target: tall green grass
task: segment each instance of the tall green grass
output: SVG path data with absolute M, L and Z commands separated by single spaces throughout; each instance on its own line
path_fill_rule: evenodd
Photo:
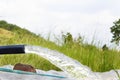
M 83 43 L 83 42 L 78 39 L 80 41 L 77 41 L 72 38 L 67 38 L 69 39 L 67 40 L 72 39 L 72 42 L 64 43 L 61 46 L 55 44 L 55 43 L 48 40 L 46 40 L 40 36 L 30 33 L 30 32 L 20 28 L 16 30 L 10 30 L 5 28 L 7 27 L 0 27 L 10 31 L 14 33 L 13 37 L 11 38 L 6 38 L 0 37 L 0 45 L 20 44 L 24 44 L 35 45 L 44 47 L 61 52 L 66 55 L 72 58 L 89 67 L 94 71 L 98 71 L 100 72 L 107 71 L 113 69 L 120 69 L 120 52 L 116 50 L 111 50 L 109 49 L 104 51 L 101 49 L 92 44 Z M 50 63 L 50 62 L 41 57 L 34 54 L 27 54 L 25 55 L 0 55 L 0 65 L 6 65 L 10 64 L 13 65 L 17 63 L 22 63 L 29 64 L 35 67 L 36 68 L 44 70 L 50 70 L 52 69 L 57 70 L 61 70 Z M 12 29 L 11 27 L 10 29 Z M 0 35 L 2 35 L 1 33 Z M 65 36 L 67 36 L 66 34 Z M 62 41 L 64 42 L 64 40 Z

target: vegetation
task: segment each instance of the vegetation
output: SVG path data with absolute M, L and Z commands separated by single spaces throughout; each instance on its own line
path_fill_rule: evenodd
M 114 22 L 114 24 L 111 28 L 111 32 L 113 35 L 111 43 L 112 42 L 116 42 L 114 43 L 119 44 L 120 38 L 120 18 L 118 21 Z
M 63 38 L 63 42 L 61 46 L 55 44 L 55 43 L 48 40 L 43 39 L 42 37 L 31 32 L 25 29 L 21 28 L 18 26 L 11 24 L 10 24 L 5 21 L 0 21 L 0 31 L 1 33 L 1 29 L 6 37 L 1 36 L 4 35 L 0 33 L 0 45 L 18 44 L 25 44 L 36 45 L 46 47 L 53 50 L 56 50 L 63 53 L 68 56 L 73 58 L 77 60 L 83 64 L 88 66 L 94 71 L 101 71 L 99 72 L 107 71 L 113 69 L 120 69 L 120 52 L 116 50 L 105 49 L 103 50 L 99 48 L 98 48 L 92 44 L 83 43 L 83 40 L 81 36 L 77 37 L 79 38 L 74 39 L 70 33 L 64 34 L 62 34 Z M 34 54 L 29 54 L 23 55 L 23 54 L 21 55 L 0 55 L 0 64 L 1 66 L 4 65 L 12 64 L 13 65 L 17 63 L 20 63 L 29 64 L 35 67 L 36 68 L 44 70 L 48 70 L 52 69 L 56 70 L 60 70 L 60 69 L 51 64 L 49 61 L 47 61 L 41 57 Z M 10 32 L 12 37 L 6 36 L 8 35 L 10 35 L 6 33 L 9 32 Z

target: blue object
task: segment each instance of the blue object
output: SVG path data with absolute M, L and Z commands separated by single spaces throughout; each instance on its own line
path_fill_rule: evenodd
M 66 77 L 54 75 L 46 74 L 41 74 L 30 72 L 28 72 L 17 70 L 8 69 L 4 68 L 0 68 L 0 71 L 9 72 L 13 73 L 22 74 L 33 75 L 37 75 L 50 77 L 62 78 L 66 78 Z

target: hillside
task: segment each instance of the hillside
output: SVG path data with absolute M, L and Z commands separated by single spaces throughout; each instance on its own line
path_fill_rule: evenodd
M 1 45 L 4 44 L 31 44 L 36 45 L 47 46 L 43 44 L 51 44 L 56 45 L 54 43 L 46 40 L 40 36 L 35 34 L 36 33 L 33 33 L 24 28 L 20 28 L 19 26 L 12 24 L 8 23 L 5 21 L 0 21 L 0 36 L 3 36 L 3 38 L 9 38 L 10 39 L 5 40 L 5 42 L 1 41 L 4 43 L 0 43 Z M 8 37 L 13 37 L 11 38 Z
M 69 33 L 65 35 L 64 34 L 65 39 L 64 43 L 60 46 L 56 45 L 55 43 L 48 40 L 46 40 L 39 35 L 36 35 L 36 34 L 29 31 L 16 25 L 8 23 L 5 21 L 0 21 L 0 45 L 18 44 L 23 44 L 36 45 L 46 47 L 53 50 L 56 50 L 63 53 L 68 56 L 73 58 L 77 60 L 83 64 L 88 66 L 94 71 L 101 71 L 99 72 L 107 71 L 113 69 L 120 69 L 120 52 L 119 52 L 115 50 L 103 50 L 98 48 L 92 44 L 83 43 L 81 40 L 81 38 L 75 39 L 73 39 L 71 34 Z M 42 58 L 36 55 L 32 54 L 28 55 L 1 55 L 0 61 L 0 65 L 12 64 L 13 65 L 17 63 L 25 63 L 30 64 L 36 68 L 42 69 L 44 70 L 48 70 L 52 69 L 59 70 L 58 68 L 53 65 L 49 62 Z
M 6 30 L 2 28 L 0 28 L 0 38 L 11 38 L 15 35 L 10 31 Z

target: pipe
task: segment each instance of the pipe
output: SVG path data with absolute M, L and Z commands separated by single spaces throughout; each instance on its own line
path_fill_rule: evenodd
M 9 45 L 7 46 L 0 46 L 0 55 L 3 54 L 24 54 L 25 52 L 25 45 Z

